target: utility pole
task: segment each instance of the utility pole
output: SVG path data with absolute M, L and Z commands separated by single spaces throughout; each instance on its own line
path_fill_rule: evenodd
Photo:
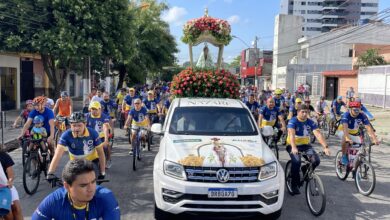
M 255 50 L 255 86 L 257 90 L 259 90 L 258 85 L 257 68 L 258 70 L 258 61 L 259 57 L 257 45 L 258 38 L 256 35 L 255 38 L 253 42 L 253 46 Z

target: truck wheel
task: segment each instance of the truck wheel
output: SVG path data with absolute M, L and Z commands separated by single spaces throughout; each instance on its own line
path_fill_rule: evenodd
M 279 210 L 266 216 L 266 219 L 271 219 L 269 220 L 274 219 L 279 219 L 281 215 L 282 209 Z

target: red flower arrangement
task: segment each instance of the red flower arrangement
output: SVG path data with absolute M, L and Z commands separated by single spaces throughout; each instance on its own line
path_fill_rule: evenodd
M 175 76 L 174 77 L 170 89 L 171 93 L 176 97 L 203 97 L 226 98 L 231 98 L 235 99 L 239 98 L 239 93 L 240 85 L 238 81 L 236 76 L 227 71 L 223 70 L 217 71 L 211 70 L 199 71 L 195 71 L 191 68 L 187 68 Z
M 185 43 L 195 43 L 199 36 L 204 32 L 208 32 L 220 43 L 225 45 L 229 44 L 232 39 L 231 34 L 231 28 L 228 22 L 224 20 L 210 17 L 200 17 L 202 18 L 193 19 L 187 22 L 184 26 L 183 31 L 184 35 L 181 40 Z

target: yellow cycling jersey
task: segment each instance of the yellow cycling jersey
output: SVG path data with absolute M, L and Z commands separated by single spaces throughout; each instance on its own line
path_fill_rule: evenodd
M 125 96 L 121 94 L 123 93 L 119 92 L 117 96 L 118 101 L 118 105 L 122 105 L 123 101 Z

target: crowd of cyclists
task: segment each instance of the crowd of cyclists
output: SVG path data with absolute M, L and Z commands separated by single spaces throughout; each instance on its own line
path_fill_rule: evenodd
M 29 136 L 33 139 L 41 140 L 41 153 L 50 155 L 51 162 L 47 172 L 47 181 L 56 181 L 55 171 L 63 155 L 67 150 L 71 161 L 76 160 L 73 165 L 82 164 L 83 169 L 78 171 L 76 167 L 70 167 L 69 170 L 75 170 L 75 176 L 92 171 L 87 167 L 92 166 L 96 179 L 105 179 L 106 170 L 112 166 L 110 140 L 114 138 L 114 122 L 120 122 L 133 141 L 137 132 L 141 130 L 143 139 L 153 123 L 163 123 L 173 97 L 169 94 L 169 82 L 158 85 L 150 86 L 146 85 L 136 88 L 122 88 L 111 98 L 108 92 L 98 89 L 93 89 L 83 103 L 84 107 L 81 112 L 74 111 L 73 102 L 65 90 L 55 102 L 44 96 L 39 96 L 31 100 L 26 100 L 26 107 L 15 121 L 14 128 L 22 121 L 25 122 L 20 134 L 20 138 Z M 313 155 L 311 162 L 315 168 L 321 163 L 318 155 L 310 144 L 310 134 L 314 135 L 323 148 L 323 154 L 330 155 L 329 146 L 320 131 L 319 124 L 321 120 L 329 121 L 329 127 L 337 125 L 337 135 L 341 138 L 341 142 L 343 154 L 342 163 L 347 165 L 346 143 L 359 142 L 356 137 L 358 124 L 364 124 L 374 144 L 380 144 L 370 121 L 373 117 L 362 104 L 358 97 L 350 97 L 344 102 L 343 97 L 339 96 L 328 105 L 323 96 L 312 106 L 309 94 L 298 90 L 291 94 L 287 89 L 264 90 L 257 93 L 255 87 L 245 87 L 240 89 L 240 98 L 252 113 L 263 133 L 269 133 L 269 128 L 276 131 L 276 142 L 286 142 L 286 148 L 291 158 L 292 189 L 294 194 L 299 194 L 299 171 L 301 163 L 300 152 Z M 60 117 L 66 118 L 67 129 L 55 140 L 57 129 L 55 120 Z M 39 207 L 33 215 L 33 219 L 52 219 L 44 213 L 43 209 L 50 210 L 46 207 Z M 88 214 L 87 203 L 80 204 L 85 208 L 84 216 Z M 75 178 L 65 183 L 70 189 Z M 90 183 L 81 184 L 81 189 L 91 183 L 97 184 L 89 179 Z M 75 199 L 68 194 L 70 204 Z M 32 144 L 25 153 L 28 157 Z M 78 215 L 71 211 L 72 216 Z M 85 160 L 91 162 L 79 162 Z

